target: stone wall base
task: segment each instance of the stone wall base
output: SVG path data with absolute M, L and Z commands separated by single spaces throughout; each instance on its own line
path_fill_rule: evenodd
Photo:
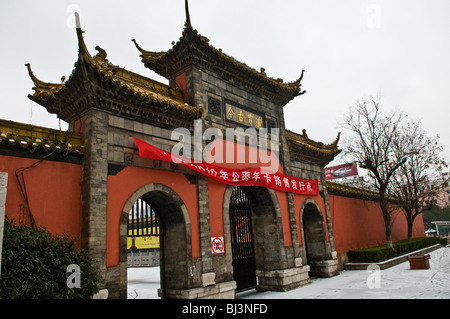
M 305 266 L 287 269 L 267 271 L 256 270 L 256 274 L 258 278 L 258 284 L 257 289 L 261 291 L 286 291 L 302 286 L 306 285 L 310 283 L 309 275 L 308 273 L 310 269 L 309 265 L 305 265 Z
M 339 274 L 339 263 L 338 259 L 329 259 L 331 260 L 314 261 L 310 261 L 309 264 L 311 268 L 310 274 L 314 276 L 326 278 L 324 277 L 331 277 L 335 276 Z
M 166 290 L 166 297 L 169 299 L 234 299 L 235 297 L 236 281 L 228 281 L 230 282 L 219 283 L 209 286 L 196 288 L 185 290 Z M 161 292 L 162 291 L 158 290 L 158 295 L 161 296 Z
M 93 297 L 92 295 L 92 299 L 108 299 L 109 293 L 107 289 L 100 289 L 98 293 L 96 293 Z

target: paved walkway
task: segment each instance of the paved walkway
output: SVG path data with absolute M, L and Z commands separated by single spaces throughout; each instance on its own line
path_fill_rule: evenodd
M 430 253 L 430 268 L 425 270 L 411 270 L 408 261 L 390 268 L 382 270 L 344 270 L 337 276 L 330 278 L 322 278 L 312 279 L 311 284 L 286 292 L 259 292 L 254 290 L 238 294 L 236 298 L 249 299 L 450 299 L 450 247 L 444 247 Z M 159 287 L 159 267 L 150 268 L 128 268 L 128 294 L 130 299 L 153 299 L 158 298 L 156 292 Z

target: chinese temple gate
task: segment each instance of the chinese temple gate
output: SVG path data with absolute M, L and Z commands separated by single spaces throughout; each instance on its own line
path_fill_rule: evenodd
M 13 158 L 20 157 L 30 165 L 38 158 L 45 158 L 39 168 L 46 174 L 60 173 L 63 187 L 48 185 L 50 189 L 66 194 L 71 206 L 56 201 L 53 212 L 34 207 L 31 196 L 42 196 L 37 183 L 35 193 L 30 193 L 29 217 L 57 232 L 67 230 L 80 237 L 81 243 L 98 262 L 111 298 L 127 298 L 127 241 L 130 213 L 138 199 L 150 204 L 157 215 L 163 244 L 161 248 L 162 285 L 159 296 L 167 298 L 233 298 L 236 291 L 255 287 L 261 290 L 283 291 L 308 284 L 310 275 L 326 277 L 337 275 L 339 266 L 334 230 L 339 205 L 350 207 L 365 196 L 363 192 L 339 187 L 325 181 L 324 168 L 341 151 L 337 148 L 339 137 L 329 145 L 310 140 L 304 131 L 300 134 L 285 129 L 283 108 L 288 102 L 304 93 L 301 88 L 303 73 L 293 83 L 268 77 L 263 70 L 257 71 L 216 49 L 194 29 L 186 9 L 186 23 L 180 39 L 167 52 L 149 52 L 133 40 L 145 66 L 168 79 L 168 86 L 115 65 L 108 60 L 106 51 L 97 45 L 95 56 L 86 46 L 78 15 L 76 32 L 79 48 L 78 60 L 70 77 L 60 84 L 47 83 L 38 79 L 27 64 L 35 92 L 29 98 L 70 124 L 68 132 L 26 127 L 16 130 L 20 125 L 5 121 L 1 123 L 2 135 L 0 155 L 5 165 L 0 165 L 0 171 L 10 171 L 10 184 L 15 168 Z M 271 187 L 248 186 L 222 182 L 180 163 L 141 156 L 135 137 L 169 154 L 178 141 L 171 139 L 172 132 L 179 127 L 195 136 L 195 120 L 200 120 L 202 130 L 234 128 L 279 129 L 278 170 L 270 176 L 289 176 L 289 192 Z M 227 165 L 228 169 L 258 168 L 263 164 L 246 162 Z M 317 192 L 303 193 L 298 189 L 307 187 L 302 180 L 317 184 Z M 9 208 L 17 206 L 23 199 L 18 195 L 9 199 Z M 217 138 L 210 143 L 200 141 L 203 150 L 221 143 Z M 66 207 L 65 215 L 52 218 L 48 215 L 59 214 L 61 207 Z M 351 203 L 340 202 L 340 196 L 349 196 Z M 243 141 L 246 151 L 254 145 L 249 141 Z M 351 249 L 350 245 L 342 243 L 343 249 Z M 12 193 L 15 186 L 8 186 Z

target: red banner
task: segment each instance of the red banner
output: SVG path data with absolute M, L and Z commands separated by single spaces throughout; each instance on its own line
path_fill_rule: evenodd
M 153 146 L 139 139 L 134 138 L 139 149 L 139 155 L 142 157 L 165 161 L 169 161 L 181 164 L 205 175 L 216 180 L 230 185 L 239 186 L 255 186 L 266 187 L 274 189 L 298 194 L 313 195 L 319 194 L 318 180 L 307 180 L 294 177 L 279 173 L 272 173 L 259 167 L 238 169 L 228 168 L 204 162 L 197 163 L 187 159 L 177 156 Z M 177 159 L 174 162 L 173 158 Z

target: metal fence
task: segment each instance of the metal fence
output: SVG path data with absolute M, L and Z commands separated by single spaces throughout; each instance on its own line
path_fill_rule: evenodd
M 160 254 L 158 249 L 158 251 L 154 250 L 156 251 L 150 251 L 144 252 L 140 251 L 130 252 L 127 253 L 127 266 L 130 267 L 139 267 L 148 266 L 146 267 L 159 266 L 160 264 Z

